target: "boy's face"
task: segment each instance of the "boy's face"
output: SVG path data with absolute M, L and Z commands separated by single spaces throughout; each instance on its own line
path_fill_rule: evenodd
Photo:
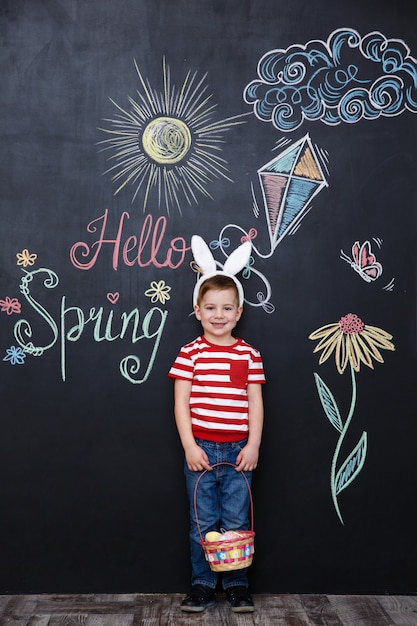
M 215 289 L 209 289 L 200 300 L 199 304 L 194 307 L 196 318 L 201 321 L 206 339 L 213 343 L 226 345 L 231 344 L 235 341 L 232 336 L 232 332 L 242 313 L 242 307 L 238 305 L 237 297 L 234 289 L 219 290 Z

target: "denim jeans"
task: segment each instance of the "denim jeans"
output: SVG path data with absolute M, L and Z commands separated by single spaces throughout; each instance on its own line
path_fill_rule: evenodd
M 198 483 L 196 497 L 198 521 L 202 537 L 210 531 L 249 529 L 249 521 L 248 516 L 250 501 L 248 486 L 243 476 L 230 465 L 219 465 L 212 470 L 206 472 Z M 191 585 L 202 584 L 214 589 L 217 584 L 219 573 L 211 570 L 200 542 L 201 538 L 199 532 L 194 509 L 194 492 L 196 483 L 202 472 L 189 471 L 185 461 L 184 469 L 187 489 L 190 506 L 190 540 L 192 575 Z M 218 443 L 196 439 L 197 444 L 206 452 L 211 466 L 217 463 L 226 462 L 234 464 L 240 451 L 246 444 L 247 440 L 228 443 Z M 239 586 L 248 587 L 247 568 L 222 573 L 222 585 L 224 590 Z M 245 472 L 246 479 L 251 484 L 252 472 Z

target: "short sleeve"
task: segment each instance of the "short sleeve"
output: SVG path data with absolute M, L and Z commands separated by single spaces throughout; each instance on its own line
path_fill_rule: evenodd
M 168 373 L 169 378 L 176 378 L 186 380 L 192 380 L 194 371 L 194 364 L 188 353 L 181 349 L 178 355 Z

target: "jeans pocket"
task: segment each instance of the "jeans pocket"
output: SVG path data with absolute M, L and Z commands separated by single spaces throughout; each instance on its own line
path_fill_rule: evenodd
M 240 440 L 242 441 L 234 442 L 232 444 L 232 448 L 234 457 L 233 462 L 235 465 L 237 457 L 241 451 L 246 445 L 247 444 L 247 440 Z

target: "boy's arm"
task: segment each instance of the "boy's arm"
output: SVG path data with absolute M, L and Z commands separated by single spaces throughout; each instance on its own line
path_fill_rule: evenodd
M 249 435 L 247 444 L 241 451 L 237 457 L 236 462 L 236 470 L 241 471 L 251 471 L 256 469 L 259 456 L 259 451 L 262 435 L 264 417 L 264 413 L 262 391 L 262 384 L 249 384 L 247 389 L 248 397 L 249 411 L 248 415 L 249 421 Z
M 202 448 L 198 446 L 192 433 L 190 407 L 191 381 L 176 379 L 174 385 L 174 411 L 177 429 L 183 446 L 188 467 L 192 471 L 211 470 L 212 468 L 209 464 L 207 455 Z

